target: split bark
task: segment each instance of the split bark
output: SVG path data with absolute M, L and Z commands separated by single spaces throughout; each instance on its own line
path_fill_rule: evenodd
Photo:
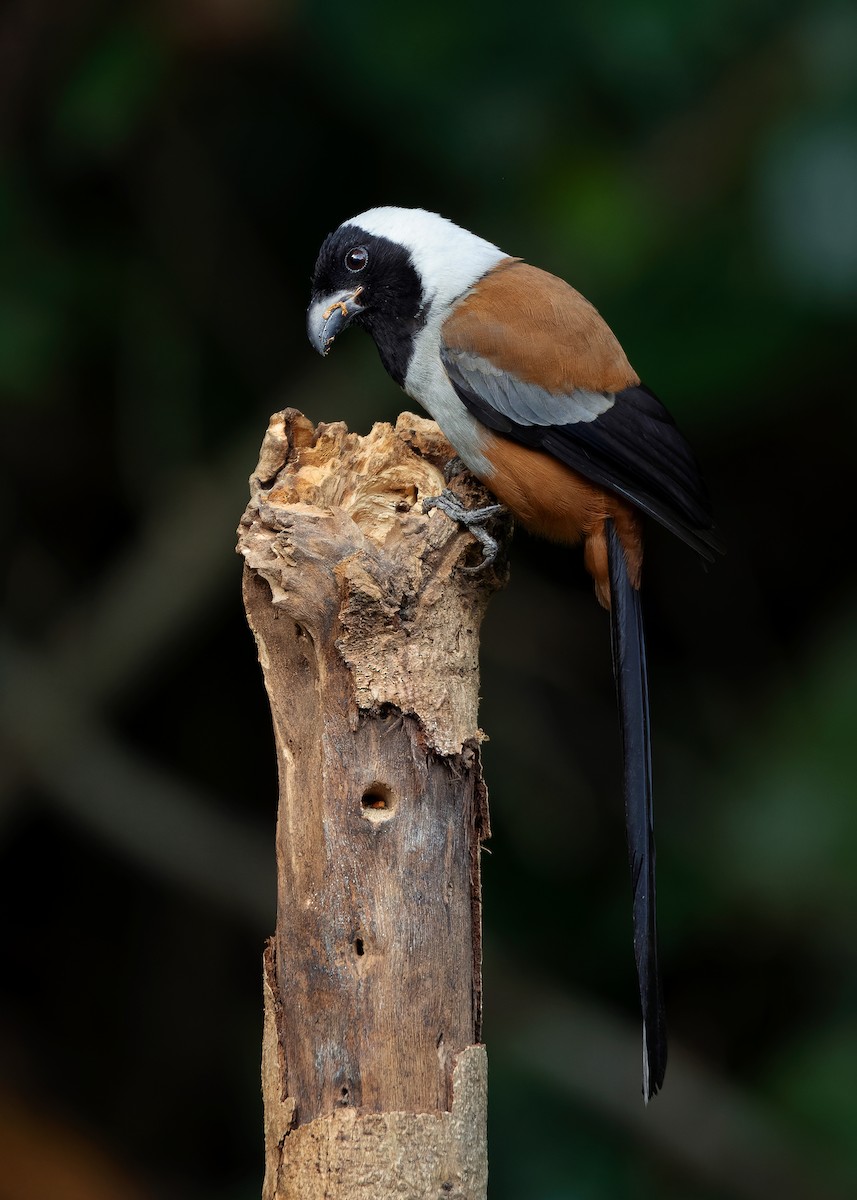
M 239 533 L 239 550 L 245 558 L 244 595 L 271 705 L 280 776 L 277 842 L 278 924 L 264 959 L 265 1028 L 263 1051 L 266 1157 L 263 1200 L 483 1199 L 487 1191 L 486 1058 L 481 1039 L 480 843 L 488 834 L 487 799 L 480 772 L 478 715 L 478 630 L 490 595 L 504 580 L 505 569 L 462 570 L 480 560 L 482 548 L 439 511 L 423 514 L 421 500 L 444 489 L 442 467 L 454 454 L 434 423 L 408 413 L 360 438 L 340 424 L 314 426 L 300 413 L 290 410 L 272 417 Z M 473 478 L 462 474 L 453 487 L 470 506 L 489 500 Z

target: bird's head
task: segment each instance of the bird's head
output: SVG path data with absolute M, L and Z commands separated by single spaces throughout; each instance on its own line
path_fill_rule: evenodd
M 401 384 L 406 373 L 416 335 L 425 326 L 431 311 L 441 312 L 504 256 L 498 248 L 438 215 L 421 210 L 387 207 L 370 210 L 342 224 L 323 242 L 315 267 L 307 323 L 309 340 L 319 353 L 326 356 L 339 333 L 350 323 L 364 326 L 374 339 L 387 371 Z

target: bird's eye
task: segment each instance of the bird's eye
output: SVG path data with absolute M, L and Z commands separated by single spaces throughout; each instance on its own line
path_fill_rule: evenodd
M 358 272 L 363 270 L 367 264 L 369 256 L 366 248 L 362 246 L 352 247 L 346 254 L 344 261 L 347 269 L 352 272 Z

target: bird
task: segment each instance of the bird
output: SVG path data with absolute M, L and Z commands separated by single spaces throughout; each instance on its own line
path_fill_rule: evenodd
M 642 1090 L 646 1104 L 663 1086 L 667 1057 L 667 1036 L 657 940 L 650 717 L 645 639 L 640 595 L 644 517 L 653 518 L 709 562 L 722 548 L 696 458 L 665 407 L 636 374 L 617 338 L 595 307 L 568 283 L 426 209 L 376 207 L 345 221 L 323 241 L 315 265 L 306 325 L 310 342 L 323 357 L 348 325 L 363 327 L 374 341 L 386 372 L 433 417 L 461 461 L 499 502 L 469 513 L 448 489 L 425 502 L 470 527 L 482 543 L 485 563 L 492 560 L 497 546 L 484 525 L 502 505 L 528 530 L 554 541 L 581 546 L 599 603 L 608 610 L 622 743 L 625 816 L 633 892 L 632 925 L 642 1018 Z

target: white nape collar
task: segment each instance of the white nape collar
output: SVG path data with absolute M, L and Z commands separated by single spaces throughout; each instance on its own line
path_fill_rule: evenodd
M 380 207 L 364 212 L 343 224 L 358 226 L 374 236 L 383 237 L 402 246 L 409 251 L 412 261 L 422 280 L 426 303 L 434 303 L 444 308 L 462 294 L 499 262 L 508 256 L 496 246 L 460 227 L 440 215 L 423 210 L 394 207 Z

